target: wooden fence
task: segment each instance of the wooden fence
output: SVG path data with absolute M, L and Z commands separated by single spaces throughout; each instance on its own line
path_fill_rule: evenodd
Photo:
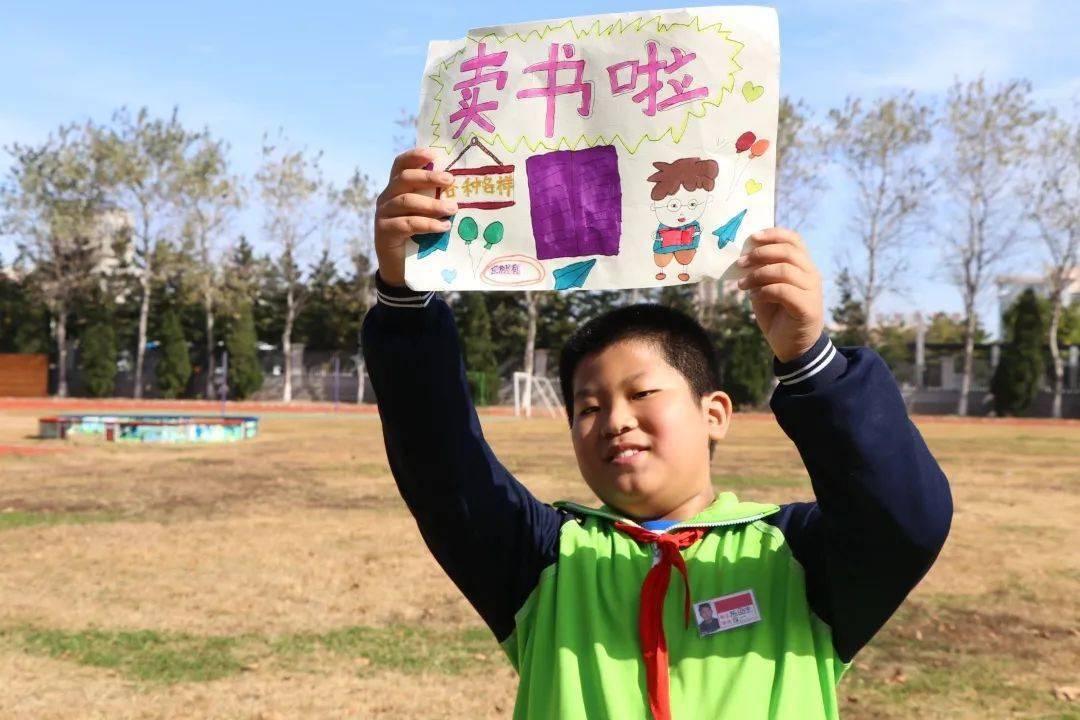
M 48 356 L 43 354 L 0 354 L 0 397 L 47 397 L 48 371 Z

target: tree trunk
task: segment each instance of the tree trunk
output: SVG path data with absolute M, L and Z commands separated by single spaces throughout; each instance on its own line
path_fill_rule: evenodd
M 215 349 L 214 318 L 213 311 L 213 302 L 208 290 L 204 298 L 205 321 L 206 327 L 206 380 L 205 391 L 207 399 L 214 399 Z
M 523 401 L 526 418 L 531 417 L 532 403 L 532 383 L 534 368 L 535 342 L 537 328 L 539 292 L 525 291 L 525 295 L 527 315 L 527 330 L 524 359 L 524 370 L 526 377 Z
M 972 381 L 976 324 L 977 319 L 973 305 L 969 305 L 966 310 L 965 339 L 960 396 L 956 413 L 961 416 L 966 416 L 968 412 L 968 395 L 971 389 Z
M 294 317 L 294 296 L 291 284 L 287 294 L 286 318 L 282 336 L 282 345 L 284 356 L 284 371 L 283 402 L 292 402 L 292 367 L 291 344 L 291 334 Z
M 67 397 L 68 393 L 67 374 L 66 321 L 67 323 L 67 311 L 66 306 L 62 306 L 57 313 L 54 330 L 58 353 L 57 378 L 57 397 Z
M 210 245 L 205 228 L 200 237 L 203 279 L 203 300 L 205 316 L 206 334 L 206 381 L 205 390 L 207 399 L 213 399 L 215 394 L 214 380 L 215 362 L 215 355 L 213 279 L 212 270 L 210 262 Z
M 1064 368 L 1057 337 L 1059 324 L 1062 311 L 1061 292 L 1056 290 L 1051 301 L 1051 313 L 1048 334 L 1048 341 L 1053 362 L 1054 376 L 1052 411 L 1052 418 L 1062 418 L 1062 398 L 1064 375 Z
M 148 316 L 150 300 L 150 288 L 149 271 L 146 271 L 140 279 L 142 291 L 138 331 L 135 378 L 133 397 L 137 399 L 142 399 L 145 350 L 147 339 Z

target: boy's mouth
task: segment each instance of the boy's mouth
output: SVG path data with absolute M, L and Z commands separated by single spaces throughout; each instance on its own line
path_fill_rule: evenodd
M 649 449 L 645 446 L 626 443 L 622 443 L 609 449 L 605 456 L 605 461 L 611 463 L 621 465 L 631 463 L 642 458 Z
M 686 219 L 685 217 L 679 217 L 678 219 L 677 217 L 677 222 L 682 223 L 684 223 Z

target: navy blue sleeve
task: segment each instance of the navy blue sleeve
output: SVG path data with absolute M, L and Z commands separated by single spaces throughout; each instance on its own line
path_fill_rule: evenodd
M 363 354 L 377 400 L 389 465 L 401 494 L 434 557 L 502 642 L 514 630 L 514 615 L 537 584 L 540 572 L 557 559 L 559 528 L 567 516 L 537 499 L 502 466 L 485 440 L 468 389 L 456 327 L 449 307 L 433 293 L 417 293 L 388 285 L 376 276 L 378 302 L 365 317 L 362 332 Z
M 812 350 L 792 363 L 775 366 L 780 383 L 770 403 L 779 423 L 797 447 L 810 477 L 817 502 L 788 504 L 766 521 L 780 528 L 805 572 L 810 609 L 831 625 L 835 649 L 848 662 L 884 624 L 929 569 L 944 543 L 951 524 L 952 503 L 948 482 L 908 415 L 895 381 L 883 359 L 867 348 L 837 350 L 825 335 Z

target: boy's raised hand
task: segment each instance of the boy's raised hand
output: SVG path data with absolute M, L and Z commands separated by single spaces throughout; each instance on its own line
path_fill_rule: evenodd
M 750 235 L 750 248 L 735 264 L 746 272 L 738 284 L 739 288 L 748 291 L 759 326 L 777 358 L 782 362 L 793 360 L 809 350 L 822 334 L 824 313 L 821 276 L 811 259 L 799 234 L 789 229 L 771 228 Z
M 412 235 L 445 231 L 451 226 L 447 218 L 457 212 L 457 203 L 433 198 L 435 189 L 450 187 L 453 183 L 452 174 L 424 169 L 434 160 L 429 150 L 414 148 L 395 157 L 387 186 L 377 198 L 374 222 L 374 239 L 380 277 L 390 285 L 404 286 L 404 264 L 407 242 Z

